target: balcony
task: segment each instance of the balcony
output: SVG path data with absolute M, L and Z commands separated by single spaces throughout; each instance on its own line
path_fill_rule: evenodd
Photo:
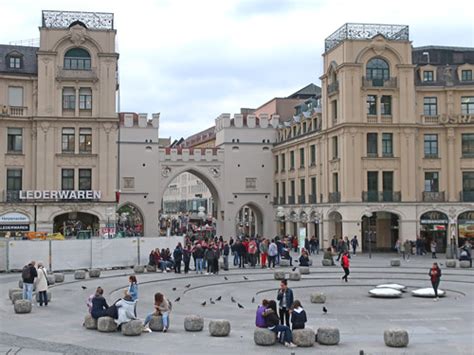
M 288 204 L 291 205 L 295 204 L 295 196 L 288 196 Z
M 274 197 L 273 200 L 273 205 L 278 205 L 278 197 Z
M 438 124 L 439 122 L 439 116 L 437 115 L 422 115 L 422 120 L 424 124 Z
M 327 91 L 328 95 L 337 94 L 339 91 L 339 84 L 338 79 L 327 86 Z
M 460 194 L 460 201 L 463 202 L 474 202 L 474 191 L 461 191 Z
M 300 204 L 304 204 L 306 203 L 305 198 L 305 196 L 303 195 L 299 195 L 298 198 L 298 203 Z
M 439 192 L 423 191 L 423 201 L 426 202 L 445 202 L 445 191 Z
M 280 197 L 279 200 L 279 204 L 282 205 L 286 204 L 285 197 Z
M 308 196 L 309 203 L 313 204 L 317 203 L 317 196 L 314 194 L 312 194 Z
M 397 191 L 363 191 L 362 196 L 362 201 L 365 202 L 400 202 L 401 200 L 401 192 Z
M 381 79 L 377 78 L 371 79 L 364 77 L 363 76 L 362 84 L 363 88 L 369 89 L 374 88 L 381 88 L 396 89 L 397 87 L 397 78 L 395 77 L 390 78 L 386 79 Z
M 330 192 L 328 198 L 329 203 L 339 203 L 341 199 L 341 195 L 340 192 Z
M 4 202 L 22 202 L 19 195 L 20 195 L 20 191 L 16 190 L 3 190 L 1 196 L 1 201 Z
M 98 81 L 98 77 L 96 68 L 92 68 L 89 70 L 71 70 L 63 69 L 62 67 L 58 67 L 57 70 L 56 80 L 60 82 L 63 81 L 73 80 L 90 81 L 94 82 Z

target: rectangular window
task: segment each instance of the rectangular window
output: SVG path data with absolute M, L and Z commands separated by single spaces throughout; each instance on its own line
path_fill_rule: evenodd
M 23 107 L 23 88 L 21 87 L 9 87 L 8 90 L 8 102 L 9 106 L 16 107 Z
M 377 157 L 378 155 L 378 134 L 376 133 L 367 133 L 367 156 L 370 157 Z
M 279 157 L 277 154 L 275 157 L 275 173 L 278 173 L 279 171 Z
M 313 166 L 316 164 L 316 144 L 315 146 L 314 144 L 310 146 L 310 165 Z
M 278 202 L 279 194 L 279 183 L 277 183 L 279 182 L 275 183 L 275 196 Z
M 393 157 L 393 134 L 391 133 L 382 133 L 382 156 L 385 157 Z
M 316 181 L 316 177 L 311 177 L 311 194 L 312 198 L 310 202 L 312 203 L 316 203 L 317 189 Z
M 434 81 L 434 72 L 432 71 L 423 71 L 423 81 L 426 82 L 430 82 Z
M 22 170 L 20 169 L 7 169 L 7 191 L 18 191 L 22 190 Z
M 439 192 L 439 173 L 437 172 L 425 172 L 424 185 L 424 191 L 427 192 Z
M 463 172 L 463 192 L 465 192 L 474 193 L 474 171 L 470 172 Z
M 331 104 L 332 106 L 332 117 L 333 121 L 337 121 L 338 116 L 337 107 L 337 100 L 333 100 Z
M 79 190 L 92 190 L 92 170 L 90 169 L 79 169 Z
M 377 115 L 377 96 L 375 95 L 368 95 L 367 98 L 367 111 L 369 115 Z
M 295 166 L 295 156 L 294 151 L 290 151 L 290 170 L 294 170 Z
M 285 162 L 286 158 L 285 160 L 285 155 L 284 152 L 281 156 L 281 170 L 283 173 L 286 169 Z
M 300 197 L 301 195 L 304 199 L 305 193 L 305 179 L 300 179 Z
M 75 129 L 73 128 L 63 128 L 62 131 L 62 152 L 65 153 L 74 153 L 75 151 Z
M 75 108 L 75 100 L 76 102 L 75 94 L 75 90 L 76 89 L 72 88 L 65 87 L 62 92 L 63 102 L 63 109 L 66 110 L 74 110 Z
M 368 200 L 369 202 L 378 200 L 378 171 L 368 171 L 367 174 L 367 182 Z
M 333 192 L 339 192 L 338 174 L 339 173 L 333 173 Z
M 7 149 L 8 153 L 21 153 L 22 151 L 22 128 L 8 128 L 7 139 Z
M 290 182 L 290 197 L 294 198 L 295 194 L 295 182 L 296 181 L 292 180 Z
M 463 115 L 474 114 L 474 96 L 469 96 L 471 97 L 461 97 L 461 112 Z
M 286 182 L 282 181 L 284 182 L 281 182 L 281 196 L 283 200 L 281 203 L 284 204 L 286 204 Z
M 300 168 L 304 168 L 305 166 L 305 153 L 304 148 L 300 148 Z
M 80 128 L 79 133 L 79 153 L 91 153 L 92 151 L 92 129 L 90 128 Z
M 437 114 L 437 98 L 435 97 L 424 97 L 424 107 L 423 105 L 424 111 L 424 115 L 427 116 L 436 116 Z
M 424 154 L 425 158 L 437 158 L 438 156 L 438 135 L 436 134 L 425 134 L 424 137 Z
M 464 81 L 472 81 L 472 70 L 462 70 L 461 73 L 461 80 Z
M 462 134 L 462 156 L 471 158 L 474 157 L 474 133 L 469 133 L 465 134 Z
M 74 190 L 74 169 L 62 169 L 61 172 L 61 189 L 64 190 Z
M 20 57 L 16 57 L 12 56 L 10 57 L 9 58 L 9 68 L 14 69 L 20 69 L 21 67 L 21 59 Z
M 307 125 L 306 122 L 303 122 L 302 127 L 302 134 L 306 133 L 307 129 Z
M 391 115 L 392 113 L 391 109 L 392 97 L 390 96 L 382 96 L 381 99 L 381 114 L 384 115 Z
M 338 157 L 338 138 L 339 137 L 335 136 L 333 137 L 332 138 L 332 159 L 337 159 Z
M 382 174 L 383 179 L 382 183 L 383 191 L 386 192 L 386 191 L 391 192 L 393 191 L 393 172 L 391 171 L 384 171 Z
M 79 93 L 79 109 L 82 110 L 91 110 L 92 108 L 92 90 L 89 88 L 80 88 Z

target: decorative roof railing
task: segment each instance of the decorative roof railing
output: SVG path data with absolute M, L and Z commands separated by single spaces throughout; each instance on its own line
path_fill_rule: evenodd
M 376 35 L 380 34 L 390 40 L 401 41 L 409 40 L 409 26 L 405 25 L 376 24 L 346 23 L 325 39 L 325 51 L 332 49 L 344 40 L 357 39 L 370 39 Z
M 114 19 L 114 13 L 89 12 L 69 11 L 46 10 L 42 10 L 42 27 L 62 29 L 70 27 L 71 24 L 78 21 L 84 24 L 88 29 L 105 30 L 109 30 L 113 29 Z

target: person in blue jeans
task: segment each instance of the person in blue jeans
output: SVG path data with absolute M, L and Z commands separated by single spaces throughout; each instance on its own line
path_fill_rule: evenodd
M 267 328 L 272 331 L 276 333 L 280 333 L 280 341 L 282 341 L 286 347 L 293 348 L 297 346 L 293 343 L 292 332 L 288 326 L 280 324 L 280 320 L 277 314 L 276 307 L 276 302 L 272 299 L 268 304 L 268 308 L 264 311 L 263 316 Z
M 152 332 L 148 325 L 151 320 L 153 316 L 161 316 L 163 323 L 163 332 L 167 332 L 169 325 L 169 314 L 171 311 L 171 303 L 165 298 L 163 294 L 157 292 L 154 296 L 154 305 L 155 311 L 147 315 L 144 322 L 144 332 Z
M 132 301 L 137 301 L 138 297 L 138 286 L 136 276 L 132 275 L 130 277 L 129 275 L 129 280 L 130 286 L 129 284 L 128 292 L 131 297 Z
M 204 251 L 201 246 L 200 244 L 197 244 L 194 250 L 193 255 L 195 257 L 196 263 L 195 267 L 197 275 L 198 273 L 202 274 L 203 272 L 203 263 Z
M 23 288 L 23 299 L 29 300 L 32 301 L 33 286 L 35 279 L 38 275 L 37 271 L 35 267 L 36 262 L 32 260 L 29 264 L 24 267 L 22 272 Z

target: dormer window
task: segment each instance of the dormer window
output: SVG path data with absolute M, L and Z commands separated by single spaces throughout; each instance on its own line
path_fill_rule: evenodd
M 434 72 L 432 71 L 423 71 L 423 82 L 433 82 L 434 80 Z
M 461 73 L 461 81 L 472 81 L 472 70 L 462 70 Z
M 85 49 L 79 48 L 72 48 L 65 53 L 64 60 L 64 69 L 69 70 L 91 70 L 91 60 L 90 55 Z
M 8 60 L 8 65 L 10 69 L 20 69 L 22 66 L 22 61 L 20 56 L 10 56 Z

